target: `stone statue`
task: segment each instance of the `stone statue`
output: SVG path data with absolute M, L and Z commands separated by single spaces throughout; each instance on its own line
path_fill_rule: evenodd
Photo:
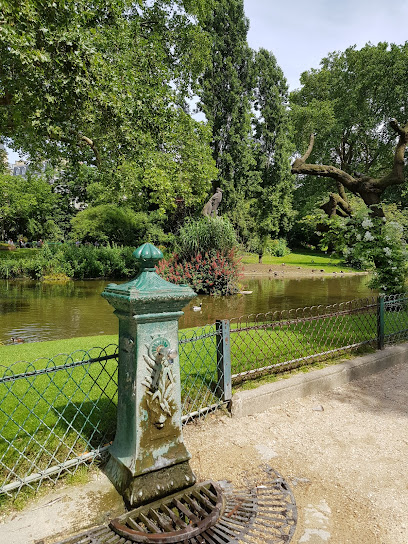
M 210 216 L 215 217 L 217 214 L 218 207 L 222 199 L 222 190 L 219 188 L 217 188 L 215 193 L 208 201 L 203 208 L 202 213 L 205 216 Z

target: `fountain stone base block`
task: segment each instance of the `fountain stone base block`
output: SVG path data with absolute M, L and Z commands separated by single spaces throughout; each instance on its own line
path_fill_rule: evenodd
M 117 490 L 123 497 L 126 504 L 133 508 L 146 503 L 160 499 L 194 484 L 195 478 L 190 466 L 188 460 L 151 472 L 134 476 L 127 467 L 115 458 L 111 456 L 106 466 L 104 471 L 114 485 Z

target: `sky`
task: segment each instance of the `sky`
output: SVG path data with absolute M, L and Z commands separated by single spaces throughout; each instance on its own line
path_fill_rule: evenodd
M 408 19 L 408 1 L 404 0 L 398 3 L 384 0 L 244 0 L 245 12 L 250 22 L 248 37 L 249 45 L 254 49 L 264 48 L 272 51 L 288 82 L 290 90 L 300 87 L 299 78 L 302 72 L 319 66 L 320 60 L 330 52 L 343 51 L 348 47 L 354 45 L 360 48 L 369 42 L 376 44 L 381 41 L 399 44 L 403 44 L 408 38 L 406 27 Z M 18 159 L 18 154 L 9 151 L 9 163 Z
M 288 82 L 290 90 L 300 87 L 299 78 L 301 73 L 312 68 L 318 68 L 321 59 L 332 51 L 343 51 L 348 47 L 354 45 L 360 48 L 369 42 L 375 45 L 379 42 L 402 44 L 408 40 L 407 24 L 408 18 L 408 1 L 390 2 L 385 0 L 244 0 L 245 12 L 250 22 L 248 37 L 249 46 L 254 49 L 265 48 L 273 53 Z

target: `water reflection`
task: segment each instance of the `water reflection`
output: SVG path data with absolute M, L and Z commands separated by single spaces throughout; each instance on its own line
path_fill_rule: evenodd
M 100 295 L 110 280 L 79 281 L 63 283 L 54 283 L 1 280 L 0 285 L 0 342 L 9 343 L 12 337 L 20 337 L 26 342 L 103 334 L 115 334 L 117 330 L 117 319 L 113 314 L 112 308 Z M 190 303 L 180 321 L 180 328 L 198 326 L 213 322 L 217 319 L 238 317 L 242 315 L 287 309 L 320 304 L 329 304 L 372 295 L 372 291 L 367 288 L 367 276 L 344 275 L 335 277 L 296 279 L 250 278 L 243 280 L 243 289 L 253 292 L 249 295 L 237 295 L 230 297 L 221 297 L 199 296 Z M 192 307 L 202 302 L 202 309 L 198 312 L 193 311 Z

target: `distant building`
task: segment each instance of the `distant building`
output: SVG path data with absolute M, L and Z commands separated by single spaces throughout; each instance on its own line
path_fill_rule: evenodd
M 25 161 L 19 160 L 14 163 L 11 167 L 11 174 L 13 175 L 17 175 L 26 176 L 29 165 Z

